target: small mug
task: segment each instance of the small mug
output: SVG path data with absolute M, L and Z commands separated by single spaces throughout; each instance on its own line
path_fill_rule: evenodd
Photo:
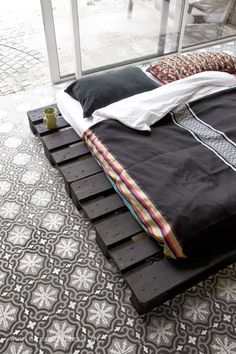
M 57 127 L 56 118 L 56 109 L 53 107 L 48 107 L 43 110 L 44 115 L 44 121 L 49 129 L 55 129 Z

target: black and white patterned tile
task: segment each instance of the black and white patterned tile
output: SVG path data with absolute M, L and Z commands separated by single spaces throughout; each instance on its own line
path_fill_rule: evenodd
M 11 96 L 1 98 L 0 103 L 0 353 L 29 354 L 33 353 L 46 354 L 51 353 L 96 354 L 148 354 L 155 353 L 232 354 L 236 352 L 236 284 L 235 265 L 230 266 L 184 293 L 179 295 L 148 314 L 139 317 L 129 301 L 130 292 L 115 266 L 104 258 L 95 241 L 95 234 L 88 219 L 74 207 L 64 189 L 63 180 L 58 171 L 51 167 L 44 154 L 40 141 L 29 132 L 26 110 L 53 103 L 56 89 L 45 87 Z

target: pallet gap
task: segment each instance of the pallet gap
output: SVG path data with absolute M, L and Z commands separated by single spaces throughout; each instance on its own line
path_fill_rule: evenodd
M 100 216 L 96 217 L 91 220 L 92 223 L 99 221 L 101 221 L 107 218 L 108 217 L 118 215 L 122 213 L 123 212 L 127 211 L 127 207 L 125 206 L 123 207 L 121 207 L 121 208 L 114 211 L 109 212 L 106 214 L 104 214 Z M 86 209 L 83 209 L 86 214 L 87 215 L 86 211 L 84 210 Z
M 93 202 L 99 201 L 104 198 L 114 194 L 114 188 L 113 190 L 112 188 L 108 190 L 103 192 L 97 193 L 96 196 L 93 195 L 77 201 L 80 203 L 83 208 L 84 203 L 90 202 L 91 201 L 95 201 Z

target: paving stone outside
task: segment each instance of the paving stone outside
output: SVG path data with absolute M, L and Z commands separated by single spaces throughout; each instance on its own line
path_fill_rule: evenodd
M 0 5 L 0 95 L 8 95 L 19 91 L 26 90 L 49 83 L 51 79 L 49 69 L 44 34 L 40 5 L 40 1 L 20 0 L 22 1 L 12 0 L 5 1 L 7 2 L 2 1 Z

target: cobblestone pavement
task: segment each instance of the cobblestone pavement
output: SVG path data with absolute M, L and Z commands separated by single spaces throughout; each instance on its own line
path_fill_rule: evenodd
M 9 0 L 5 2 L 1 1 L 0 7 L 0 95 L 7 95 L 18 91 L 30 89 L 50 82 L 50 78 L 42 19 L 40 5 L 40 1 L 30 0 Z

